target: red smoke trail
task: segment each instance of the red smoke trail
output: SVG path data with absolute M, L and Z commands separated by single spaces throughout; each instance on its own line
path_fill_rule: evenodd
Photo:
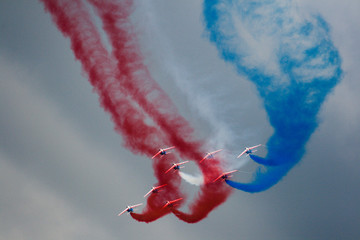
M 52 15 L 54 21 L 62 33 L 70 38 L 72 48 L 76 57 L 82 64 L 84 72 L 88 74 L 90 82 L 94 86 L 94 90 L 99 94 L 101 105 L 110 113 L 115 124 L 115 129 L 122 134 L 125 139 L 125 145 L 135 153 L 141 153 L 151 156 L 154 152 L 154 147 L 170 143 L 175 146 L 182 156 L 198 162 L 202 157 L 201 142 L 192 140 L 192 129 L 185 120 L 180 116 L 168 97 L 151 77 L 143 62 L 139 49 L 128 18 L 130 14 L 131 1 L 126 1 L 121 3 L 109 1 L 90 1 L 97 9 L 113 47 L 113 55 L 118 62 L 117 68 L 103 46 L 99 35 L 95 28 L 87 11 L 81 1 L 58 1 L 54 0 L 48 1 L 43 0 L 46 8 Z M 230 189 L 223 184 L 206 184 L 201 187 L 198 197 L 190 208 L 192 214 L 186 214 L 174 209 L 169 208 L 161 209 L 166 200 L 172 200 L 183 196 L 180 192 L 179 187 L 181 180 L 178 174 L 163 174 L 169 166 L 170 161 L 176 161 L 176 156 L 174 156 L 154 160 L 153 165 L 159 184 L 167 183 L 166 190 L 150 196 L 146 207 L 142 214 L 131 214 L 136 220 L 148 222 L 153 221 L 173 210 L 180 219 L 189 222 L 197 222 L 204 218 L 213 209 L 226 200 L 230 193 Z M 199 165 L 205 179 L 205 183 L 210 182 L 221 173 L 219 161 L 212 161 L 212 165 L 204 164 Z M 145 117 L 150 117 L 159 128 L 145 124 Z M 133 101 L 128 98 L 129 94 Z
M 135 152 L 141 152 L 151 156 L 154 150 L 154 144 L 164 144 L 158 131 L 155 127 L 145 124 L 143 120 L 145 117 L 144 113 L 123 94 L 121 92 L 121 87 L 115 78 L 117 72 L 116 67 L 103 46 L 99 35 L 94 26 L 86 9 L 80 0 L 70 1 L 43 0 L 46 9 L 52 14 L 53 20 L 63 34 L 71 39 L 71 47 L 77 59 L 81 62 L 83 70 L 89 77 L 89 80 L 93 86 L 95 91 L 99 94 L 100 102 L 103 108 L 110 113 L 116 129 L 126 138 L 126 146 Z
M 113 49 L 113 54 L 118 61 L 118 67 L 122 73 L 133 77 L 124 78 L 122 84 L 126 86 L 132 96 L 154 120 L 159 125 L 163 132 L 169 136 L 171 144 L 176 146 L 181 155 L 197 162 L 203 158 L 199 143 L 195 143 L 188 139 L 190 133 L 188 123 L 174 111 L 173 104 L 169 105 L 171 101 L 158 85 L 151 77 L 147 69 L 143 64 L 143 60 L 138 45 L 136 37 L 133 32 L 129 18 L 131 11 L 132 1 L 124 1 L 120 2 L 108 0 L 104 1 L 100 0 L 88 0 L 96 9 L 97 13 L 103 21 L 104 29 L 108 35 Z M 226 200 L 230 193 L 229 188 L 223 184 L 207 184 L 201 187 L 198 198 L 191 206 L 191 214 L 182 213 L 176 210 L 177 216 L 181 219 L 188 222 L 196 222 L 206 217 L 210 211 Z M 205 179 L 206 184 L 211 181 L 222 173 L 218 161 L 212 161 L 211 165 L 205 164 L 199 165 Z M 133 217 L 141 221 L 140 214 L 132 214 Z M 164 173 L 162 173 L 158 176 L 158 180 Z M 150 101 L 146 96 L 151 96 Z
M 162 146 L 166 141 L 163 134 L 156 128 L 148 125 L 144 123 L 145 114 L 122 93 L 126 92 L 122 87 L 117 79 L 119 74 L 113 61 L 108 55 L 107 51 L 102 45 L 100 37 L 93 24 L 86 8 L 80 0 L 59 1 L 57 0 L 43 0 L 46 10 L 52 14 L 53 20 L 63 34 L 71 39 L 71 47 L 77 59 L 81 62 L 83 70 L 89 77 L 89 79 L 95 90 L 99 95 L 101 105 L 105 110 L 109 112 L 115 124 L 115 129 L 125 137 L 125 145 L 136 153 L 143 153 L 151 157 L 154 152 L 154 146 Z M 167 199 L 174 196 L 178 197 L 181 195 L 178 188 L 181 182 L 180 176 L 174 177 L 169 175 L 161 179 L 160 183 L 167 183 L 167 191 L 161 194 Z M 152 221 L 170 211 L 162 211 L 156 215 L 152 214 L 152 218 L 148 217 L 148 221 Z M 163 168 L 167 168 L 171 164 L 169 164 Z M 162 162 L 167 164 L 167 161 Z
M 149 114 L 156 123 L 168 137 L 172 145 L 174 145 L 184 158 L 197 159 L 202 158 L 202 153 L 200 150 L 203 144 L 193 140 L 193 130 L 185 119 L 176 112 L 178 112 L 171 100 L 158 84 L 152 78 L 147 68 L 143 63 L 143 58 L 141 54 L 136 36 L 129 20 L 131 14 L 132 0 L 119 1 L 107 0 L 88 0 L 95 8 L 103 22 L 104 30 L 108 34 L 113 50 L 113 54 L 117 61 L 117 66 L 123 77 L 119 79 L 122 85 L 136 102 Z

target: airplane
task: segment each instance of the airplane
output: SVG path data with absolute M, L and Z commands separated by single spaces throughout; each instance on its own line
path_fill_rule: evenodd
M 167 154 L 166 150 L 167 151 L 171 149 L 175 148 L 175 146 L 171 146 L 173 147 L 170 147 L 162 149 L 160 147 L 159 151 L 151 158 L 153 159 L 160 154 L 162 156 Z
M 130 206 L 127 206 L 127 208 L 117 215 L 119 216 L 126 212 L 130 213 L 134 211 L 134 207 L 135 208 L 143 204 L 142 203 L 134 205 Z
M 209 158 L 213 158 L 213 154 L 217 153 L 218 152 L 222 151 L 222 149 L 220 149 L 212 152 L 208 152 L 205 156 L 200 162 L 200 163 L 204 161 L 205 159 Z
M 190 161 L 183 161 L 185 162 L 175 163 L 171 166 L 172 167 L 168 169 L 165 173 L 165 174 L 172 170 L 172 169 L 177 170 L 181 168 L 180 165 L 182 165 Z
M 152 187 L 150 191 L 144 195 L 144 199 L 146 197 L 151 193 L 158 193 L 160 188 L 161 188 L 167 185 L 168 184 L 163 184 L 165 185 L 161 185 L 156 187 Z
M 176 205 L 173 203 L 175 203 L 183 199 L 184 198 L 179 198 L 171 201 L 167 201 L 166 204 L 161 208 L 172 207 Z
M 212 182 L 215 182 L 220 179 L 224 179 L 224 180 L 232 176 L 233 175 L 228 175 L 235 172 L 239 170 L 234 170 L 232 171 L 231 171 L 223 173 Z
M 236 157 L 239 158 L 244 154 L 245 154 L 245 153 L 249 155 L 250 154 L 254 152 L 256 152 L 256 149 L 255 151 L 251 151 L 254 149 L 262 145 L 262 144 L 257 145 L 252 147 L 246 147 L 244 151 Z

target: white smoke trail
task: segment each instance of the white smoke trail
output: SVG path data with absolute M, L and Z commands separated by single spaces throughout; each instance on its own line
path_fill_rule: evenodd
M 247 163 L 249 158 L 239 161 L 236 157 L 242 148 L 253 143 L 255 144 L 260 140 L 255 140 L 255 136 L 259 135 L 267 124 L 264 116 L 255 119 L 263 119 L 264 123 L 260 129 L 247 125 L 244 121 L 251 121 L 249 115 L 248 110 L 254 110 L 248 106 L 255 104 L 252 98 L 255 98 L 255 103 L 260 109 L 260 100 L 257 104 L 257 97 L 245 97 L 241 96 L 237 89 L 248 88 L 252 86 L 244 81 L 244 86 L 237 84 L 239 80 L 234 71 L 231 75 L 222 76 L 223 74 L 212 71 L 208 71 L 209 67 L 204 63 L 197 66 L 191 66 L 181 63 L 181 58 L 173 45 L 171 45 L 169 39 L 162 28 L 158 17 L 154 8 L 148 1 L 139 3 L 136 9 L 141 12 L 143 18 L 146 18 L 146 27 L 140 31 L 148 35 L 145 40 L 146 45 L 145 52 L 149 52 L 146 48 L 153 45 L 152 49 L 159 47 L 160 51 L 151 51 L 151 58 L 157 60 L 150 63 L 154 65 L 161 64 L 161 71 L 176 84 L 176 89 L 180 90 L 186 98 L 192 116 L 199 118 L 207 124 L 207 142 L 208 152 L 220 148 L 230 150 L 222 154 L 226 168 L 238 168 Z M 199 38 L 202 33 L 202 27 L 199 31 Z M 241 104 L 236 104 L 236 102 L 241 102 Z M 193 50 L 189 48 L 190 53 Z M 245 92 L 247 94 L 246 90 L 241 90 Z
M 204 183 L 203 176 L 201 174 L 197 175 L 194 175 L 188 174 L 184 172 L 179 172 L 179 174 L 183 180 L 184 179 L 187 182 L 193 185 L 198 186 L 202 185 Z

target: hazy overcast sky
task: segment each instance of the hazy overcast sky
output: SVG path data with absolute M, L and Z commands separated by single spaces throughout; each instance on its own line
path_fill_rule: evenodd
M 117 217 L 117 213 L 130 204 L 144 201 L 142 197 L 156 181 L 150 159 L 132 154 L 122 146 L 122 137 L 115 132 L 109 116 L 99 105 L 98 98 L 81 70 L 80 63 L 74 60 L 69 41 L 62 36 L 39 1 L 17 0 L 0 0 L 0 239 L 88 239 L 307 239 L 359 239 L 360 165 L 360 94 L 360 50 L 357 45 L 360 41 L 360 2 L 356 0 L 337 1 L 333 0 L 299 1 L 299 5 L 306 13 L 319 12 L 330 25 L 332 38 L 341 55 L 344 77 L 325 101 L 319 114 L 320 124 L 307 145 L 307 153 L 282 181 L 266 192 L 251 194 L 235 190 L 230 198 L 200 223 L 186 224 L 171 214 L 150 224 L 140 223 L 127 216 Z M 143 1 L 137 0 L 132 18 L 138 33 L 145 60 L 154 79 L 160 83 L 177 105 L 182 115 L 192 124 L 200 138 L 207 139 L 210 147 L 227 147 L 229 156 L 234 156 L 228 163 L 240 166 L 234 157 L 247 145 L 265 143 L 272 132 L 256 89 L 249 81 L 237 74 L 234 68 L 220 59 L 216 49 L 204 35 L 202 16 L 202 1 L 193 0 L 173 1 L 163 0 Z M 184 182 L 181 187 L 191 194 L 197 189 Z M 242 167 L 251 169 L 253 163 L 249 162 Z M 235 180 L 242 180 L 241 174 Z

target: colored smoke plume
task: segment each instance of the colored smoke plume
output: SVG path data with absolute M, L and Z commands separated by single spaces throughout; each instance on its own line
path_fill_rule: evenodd
M 109 113 L 117 131 L 123 136 L 125 146 L 135 154 L 144 154 L 149 157 L 153 155 L 157 147 L 170 144 L 176 146 L 177 153 L 183 158 L 198 162 L 203 156 L 203 142 L 194 139 L 194 132 L 185 119 L 177 113 L 177 109 L 166 94 L 151 77 L 145 65 L 129 18 L 131 14 L 132 1 L 89 1 L 102 21 L 104 29 L 110 41 L 113 53 L 109 54 L 103 44 L 99 33 L 96 28 L 85 4 L 80 0 L 42 0 L 46 10 L 50 13 L 54 22 L 65 37 L 69 38 L 71 42 L 71 47 L 77 60 L 81 62 L 82 68 L 99 97 L 100 102 L 105 111 Z M 163 191 L 149 196 L 146 206 L 142 213 L 131 213 L 132 217 L 139 221 L 151 222 L 175 210 L 179 218 L 188 222 L 196 222 L 201 220 L 205 217 L 215 208 L 225 201 L 232 191 L 224 183 L 216 187 L 212 184 L 205 184 L 200 189 L 198 196 L 191 205 L 188 215 L 172 208 L 162 208 L 166 201 L 185 196 L 179 189 L 181 178 L 177 173 L 164 174 L 165 170 L 174 162 L 179 161 L 176 153 L 162 158 L 155 158 L 153 162 L 154 172 L 159 184 L 167 184 Z M 198 165 L 204 177 L 205 183 L 209 182 L 222 172 L 220 161 L 214 160 L 211 165 L 204 164 Z
M 274 133 L 267 143 L 268 153 L 265 159 L 254 155 L 250 157 L 256 162 L 263 165 L 265 169 L 258 170 L 253 180 L 249 183 L 238 183 L 230 180 L 226 181 L 229 185 L 238 189 L 250 192 L 257 192 L 266 190 L 278 182 L 301 159 L 305 152 L 305 145 L 318 125 L 317 115 L 321 106 L 327 95 L 340 80 L 342 75 L 340 55 L 331 40 L 329 27 L 320 15 L 304 17 L 291 1 L 280 1 L 276 0 L 264 1 L 255 1 L 205 0 L 203 12 L 205 26 L 209 39 L 217 48 L 222 59 L 232 64 L 240 75 L 244 76 L 254 83 L 261 97 L 271 125 L 274 129 Z

